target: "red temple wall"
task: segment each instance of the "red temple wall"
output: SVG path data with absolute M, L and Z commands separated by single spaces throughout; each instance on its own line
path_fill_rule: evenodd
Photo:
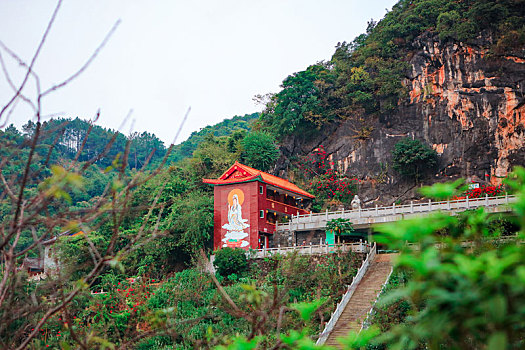
M 255 181 L 254 182 L 217 186 L 214 187 L 214 249 L 222 248 L 225 243 L 222 241 L 230 231 L 230 236 L 235 235 L 237 231 L 229 230 L 222 226 L 230 224 L 228 218 L 228 203 L 232 201 L 232 194 L 237 194 L 241 208 L 241 218 L 248 221 L 244 223 L 250 226 L 241 230 L 249 235 L 239 240 L 248 242 L 248 245 L 240 248 L 247 249 L 258 249 L 259 208 L 258 204 L 259 198 L 259 182 Z M 233 239 L 229 239 L 228 245 L 233 246 L 240 243 L 238 239 L 235 243 Z

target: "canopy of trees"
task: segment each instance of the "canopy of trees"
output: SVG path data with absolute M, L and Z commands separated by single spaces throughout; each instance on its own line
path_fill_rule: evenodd
M 411 53 L 413 40 L 424 32 L 436 34 L 443 40 L 455 40 L 468 43 L 476 42 L 478 36 L 481 32 L 493 46 L 488 47 L 493 53 L 500 54 L 508 50 L 520 50 L 525 43 L 525 7 L 522 0 L 481 0 L 477 1 L 463 0 L 400 0 L 380 22 L 370 21 L 365 33 L 351 41 L 338 43 L 331 60 L 312 65 L 305 70 L 290 75 L 283 81 L 281 91 L 272 96 L 261 116 L 261 123 L 264 128 L 275 133 L 279 140 L 291 134 L 299 135 L 320 129 L 326 123 L 353 120 L 357 137 L 366 137 L 371 118 L 384 118 L 396 109 L 399 101 L 406 96 L 406 90 L 402 83 Z
M 178 145 L 175 146 L 169 160 L 174 162 L 191 157 L 199 144 L 205 140 L 207 134 L 211 134 L 216 137 L 229 136 L 235 133 L 241 133 L 251 131 L 251 124 L 259 118 L 259 113 L 254 113 L 250 114 L 247 114 L 243 116 L 235 116 L 212 126 L 207 126 L 198 131 L 194 131 L 187 140 Z

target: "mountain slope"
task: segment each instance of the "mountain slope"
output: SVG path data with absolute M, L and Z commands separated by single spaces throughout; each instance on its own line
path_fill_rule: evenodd
M 415 198 L 415 183 L 413 179 L 402 178 L 393 168 L 391 153 L 396 143 L 405 137 L 417 139 L 435 149 L 439 156 L 438 165 L 424 181 L 430 182 L 459 177 L 473 178 L 478 182 L 500 183 L 513 166 L 525 164 L 525 102 L 523 92 L 525 80 L 525 0 L 488 1 L 444 0 L 402 0 L 378 23 L 370 22 L 367 32 L 350 43 L 339 43 L 331 61 L 314 65 L 285 79 L 282 91 L 276 94 L 261 116 L 261 122 L 269 131 L 284 130 L 280 137 L 283 156 L 275 170 L 284 175 L 298 155 L 307 155 L 322 144 L 331 162 L 346 174 L 364 180 L 359 192 L 365 203 L 388 203 Z
M 216 137 L 225 136 L 229 136 L 236 132 L 246 132 L 250 131 L 252 122 L 259 118 L 259 113 L 254 113 L 250 114 L 247 114 L 243 116 L 235 116 L 232 118 L 226 119 L 221 122 L 214 125 L 204 127 L 198 131 L 194 131 L 187 140 L 175 146 L 169 159 L 174 162 L 191 157 L 193 153 L 197 148 L 198 145 L 205 139 L 206 135 L 211 134 Z

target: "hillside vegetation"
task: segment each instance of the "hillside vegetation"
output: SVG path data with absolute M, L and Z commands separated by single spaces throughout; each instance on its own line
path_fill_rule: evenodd
M 291 180 L 317 196 L 311 209 L 317 211 L 349 204 L 362 181 L 337 167 L 322 145 L 305 155 L 296 153 L 284 160 L 279 146 L 296 136 L 307 138 L 342 122 L 350 120 L 357 142 L 370 138 L 372 120 L 384 118 L 395 111 L 408 92 L 403 84 L 414 39 L 427 32 L 444 40 L 486 44 L 491 56 L 523 49 L 525 42 L 525 8 L 523 0 L 400 0 L 381 22 L 370 22 L 366 32 L 351 42 L 339 43 L 332 58 L 289 76 L 261 113 L 235 117 L 193 133 L 186 142 L 169 149 L 156 136 L 146 132 L 127 136 L 76 118 L 26 124 L 21 132 L 12 126 L 0 131 L 0 348 L 163 349 L 215 348 L 220 349 L 315 349 L 315 341 L 364 258 L 353 253 L 308 257 L 278 255 L 258 261 L 247 260 L 245 252 L 222 250 L 216 266 L 220 274 L 203 272 L 202 259 L 212 254 L 213 214 L 213 187 L 203 184 L 202 178 L 218 178 L 235 160 L 272 173 L 281 158 Z M 518 194 L 510 219 L 492 216 L 480 209 L 455 217 L 442 214 L 378 227 L 376 240 L 401 253 L 386 295 L 369 322 L 370 328 L 341 340 L 347 349 L 523 349 L 525 334 L 525 244 L 516 244 L 525 240 L 525 170 L 519 168 L 506 179 L 504 188 L 481 188 L 475 195 L 492 195 L 504 190 Z M 398 148 L 397 167 L 417 179 L 436 162 L 435 150 L 407 139 Z M 25 263 L 30 259 L 45 256 L 60 266 L 54 275 L 31 281 Z M 461 181 L 423 189 L 425 197 L 441 199 L 466 194 Z M 407 248 L 408 241 L 419 249 Z
M 233 117 L 211 126 L 207 126 L 197 131 L 192 132 L 189 138 L 181 143 L 175 146 L 170 157 L 170 160 L 176 162 L 186 158 L 190 158 L 201 142 L 203 142 L 207 135 L 213 135 L 214 137 L 229 136 L 235 133 L 240 137 L 251 130 L 251 126 L 254 121 L 258 119 L 260 113 L 254 113 L 250 114 L 247 114 L 243 116 L 235 116 Z
M 305 70 L 294 73 L 283 81 L 281 91 L 273 95 L 261 116 L 260 121 L 263 128 L 275 133 L 280 140 L 291 134 L 299 135 L 317 133 L 329 123 L 337 123 L 344 120 L 352 120 L 359 138 L 366 139 L 370 132 L 370 119 L 386 117 L 397 109 L 398 103 L 406 97 L 406 89 L 403 82 L 413 47 L 413 40 L 425 32 L 438 34 L 441 40 L 454 40 L 468 43 L 493 42 L 489 46 L 492 54 L 497 55 L 516 50 L 522 53 L 525 42 L 525 2 L 521 0 L 474 0 L 400 0 L 380 22 L 369 21 L 367 31 L 350 42 L 338 43 L 331 60 L 312 65 Z

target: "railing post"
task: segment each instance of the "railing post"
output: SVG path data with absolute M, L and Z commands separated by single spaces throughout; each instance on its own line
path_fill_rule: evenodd
M 328 209 L 326 209 L 326 221 L 328 221 Z
M 310 212 L 310 222 L 312 222 L 312 212 Z
M 313 251 L 312 250 L 312 242 L 310 242 L 310 251 L 309 249 L 310 255 L 311 255 Z
M 358 217 L 361 218 L 361 208 L 359 205 L 358 210 Z
M 448 210 L 451 210 L 451 206 L 450 199 L 449 197 L 447 200 L 447 206 Z
M 413 201 L 410 201 L 410 212 L 413 213 L 414 212 Z
M 509 204 L 508 194 L 506 191 L 505 196 L 505 200 L 506 204 Z
M 468 210 L 470 206 L 469 205 L 469 198 L 470 197 L 466 196 L 466 207 Z
M 488 194 L 485 194 L 485 205 L 488 206 L 489 204 L 488 198 Z
M 344 208 L 343 206 L 341 213 L 341 217 L 344 218 Z
M 280 253 L 280 244 L 278 244 L 278 253 Z
M 376 203 L 375 207 L 375 211 L 377 217 L 378 215 L 378 206 Z
M 395 201 L 392 206 L 393 210 L 393 211 L 394 216 L 396 212 L 395 207 Z
M 432 211 L 432 201 L 433 200 L 429 199 L 429 211 Z

